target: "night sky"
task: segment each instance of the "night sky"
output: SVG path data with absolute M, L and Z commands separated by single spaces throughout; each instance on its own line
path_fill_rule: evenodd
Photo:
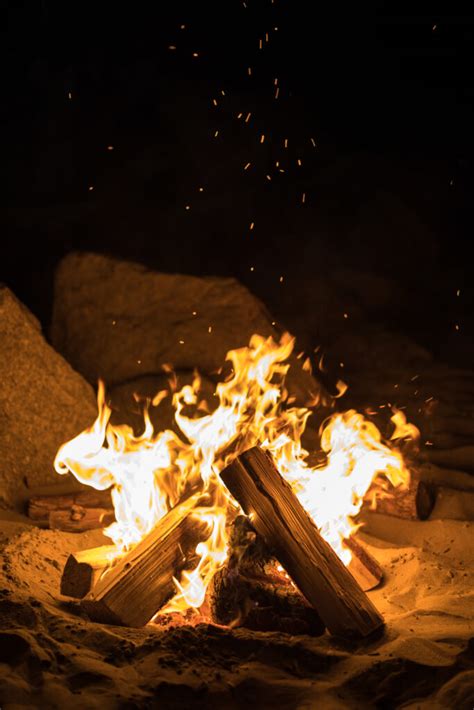
M 473 17 L 454 13 L 453 3 L 443 3 L 452 13 L 417 14 L 410 3 L 371 3 L 370 9 L 296 0 L 111 4 L 110 3 L 8 2 L 2 11 L 2 206 L 3 240 L 0 276 L 47 325 L 51 306 L 53 270 L 59 259 L 71 249 L 90 249 L 134 259 L 161 270 L 236 275 L 271 304 L 280 276 L 325 272 L 336 264 L 396 278 L 415 304 L 406 327 L 415 331 L 420 320 L 429 321 L 434 340 L 460 322 L 465 332 L 470 328 L 472 290 L 468 257 L 473 225 L 472 206 L 474 144 Z M 408 231 L 397 207 L 410 213 Z

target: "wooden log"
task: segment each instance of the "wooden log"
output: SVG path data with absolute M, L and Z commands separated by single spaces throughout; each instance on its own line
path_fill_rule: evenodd
M 103 527 L 111 523 L 115 518 L 110 490 L 98 491 L 93 488 L 84 486 L 82 490 L 68 494 L 32 496 L 29 501 L 28 510 L 29 517 L 39 525 L 46 525 L 52 529 L 57 529 L 72 532 L 78 532 Z
M 86 596 L 99 580 L 104 570 L 117 556 L 117 548 L 113 545 L 105 545 L 99 547 L 83 550 L 70 555 L 63 570 L 60 587 L 61 594 L 75 598 L 80 599 Z
M 109 526 L 115 519 L 115 515 L 113 510 L 100 508 L 82 508 L 74 505 L 72 509 L 52 511 L 49 516 L 49 528 L 69 532 L 82 532 Z
M 366 549 L 362 544 L 353 537 L 344 540 L 345 546 L 352 552 L 352 558 L 347 568 L 364 592 L 378 587 L 382 582 L 384 578 L 383 569 L 375 559 Z
M 92 620 L 104 623 L 137 627 L 145 625 L 172 596 L 176 591 L 173 581 L 189 564 L 189 557 L 199 540 L 199 524 L 190 514 L 200 498 L 200 494 L 196 494 L 171 510 L 160 520 L 155 528 L 134 548 L 123 556 L 98 582 L 89 594 L 82 600 L 81 605 Z
M 330 546 L 321 536 L 316 526 L 287 483 L 278 472 L 270 455 L 255 446 L 238 457 L 219 474 L 226 486 L 251 520 L 253 528 L 260 534 L 306 599 L 316 608 L 326 626 L 331 633 L 344 636 L 365 637 L 384 626 L 383 618 Z
M 424 482 L 412 477 L 408 489 L 396 488 L 385 497 L 377 497 L 376 504 L 374 510 L 378 513 L 389 515 L 410 520 L 424 520 L 428 519 L 434 506 L 436 497 L 433 487 L 428 483 Z
M 237 627 L 244 627 L 259 631 L 276 631 L 320 636 L 326 628 L 318 614 L 293 584 L 288 576 L 272 556 L 261 537 L 253 530 L 247 517 L 238 515 L 230 528 L 228 542 L 228 558 L 224 567 L 217 571 L 208 589 L 207 600 L 210 616 L 215 623 Z

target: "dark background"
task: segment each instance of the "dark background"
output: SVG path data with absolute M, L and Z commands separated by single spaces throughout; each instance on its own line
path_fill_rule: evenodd
M 291 0 L 239 0 L 162 3 L 42 2 L 8 2 L 2 9 L 2 186 L 0 197 L 3 224 L 0 276 L 47 326 L 51 309 L 54 267 L 64 254 L 75 249 L 96 250 L 137 260 L 159 270 L 237 276 L 269 304 L 280 318 L 308 309 L 308 299 L 318 297 L 318 284 L 337 272 L 336 285 L 356 272 L 386 278 L 397 294 L 376 316 L 387 328 L 403 330 L 441 356 L 465 364 L 472 354 L 470 241 L 472 237 L 474 16 L 455 13 L 454 4 L 445 2 L 430 15 L 416 13 L 415 3 L 374 3 L 368 8 Z M 281 90 L 275 100 L 275 77 Z M 324 331 L 313 336 L 324 341 Z

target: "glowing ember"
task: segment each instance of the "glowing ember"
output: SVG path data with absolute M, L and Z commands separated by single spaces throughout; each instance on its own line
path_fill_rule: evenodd
M 216 386 L 217 409 L 209 413 L 210 407 L 200 396 L 201 382 L 197 373 L 192 384 L 174 393 L 175 420 L 181 435 L 169 430 L 155 433 L 146 409 L 144 413 L 144 432 L 137 437 L 128 425 L 112 425 L 103 383 L 99 383 L 98 400 L 99 415 L 92 427 L 61 447 L 55 461 L 56 471 L 61 474 L 72 472 L 79 481 L 98 489 L 111 488 L 116 521 L 104 531 L 115 543 L 118 554 L 138 543 L 167 511 L 192 493 L 203 492 L 193 513 L 204 525 L 208 536 L 197 543 L 198 564 L 176 580 L 177 594 L 164 611 L 183 611 L 190 607 L 199 608 L 203 603 L 207 586 L 227 556 L 226 527 L 239 509 L 221 482 L 218 474 L 234 456 L 257 444 L 271 452 L 281 473 L 289 483 L 325 538 L 345 563 L 349 563 L 352 555 L 342 542 L 357 528 L 350 519 L 359 512 L 364 498 L 374 482 L 371 494 L 383 493 L 388 481 L 394 486 L 408 486 L 409 473 L 400 452 L 384 441 L 377 427 L 353 410 L 331 416 L 323 428 L 320 444 L 327 457 L 326 464 L 311 467 L 301 441 L 311 410 L 290 405 L 284 383 L 295 339 L 285 333 L 279 342 L 256 335 L 252 336 L 249 346 L 227 353 L 233 368 L 229 378 Z M 393 441 L 418 435 L 416 428 L 408 424 L 400 411 L 392 419 L 395 426 Z M 166 389 L 155 396 L 149 406 L 158 406 L 170 393 Z

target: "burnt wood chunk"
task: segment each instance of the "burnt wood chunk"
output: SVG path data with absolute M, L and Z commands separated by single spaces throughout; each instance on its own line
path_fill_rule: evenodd
M 316 610 L 309 604 L 274 558 L 261 538 L 253 529 L 245 516 L 238 516 L 230 527 L 229 540 L 229 555 L 224 567 L 215 574 L 208 590 L 207 599 L 212 620 L 216 623 L 233 627 L 244 627 L 258 631 L 278 631 L 293 634 L 303 634 L 318 636 L 324 633 L 325 626 Z
M 301 592 L 318 612 L 330 632 L 340 636 L 365 637 L 384 626 L 383 618 L 330 546 L 321 536 L 316 526 L 297 498 L 289 485 L 279 473 L 270 455 L 257 446 L 243 453 L 221 472 L 221 479 L 249 517 L 254 528 L 262 537 Z
M 377 498 L 375 510 L 380 513 L 410 520 L 427 520 L 430 516 L 435 504 L 436 494 L 434 487 L 427 482 L 421 481 L 412 477 L 407 489 L 396 488 L 386 497 Z
M 189 564 L 189 558 L 199 539 L 199 523 L 190 514 L 201 496 L 197 494 L 178 505 L 165 515 L 151 532 L 102 577 L 88 595 L 82 600 L 81 604 L 91 620 L 111 624 L 138 627 L 145 625 L 172 596 L 177 591 L 173 581 Z

